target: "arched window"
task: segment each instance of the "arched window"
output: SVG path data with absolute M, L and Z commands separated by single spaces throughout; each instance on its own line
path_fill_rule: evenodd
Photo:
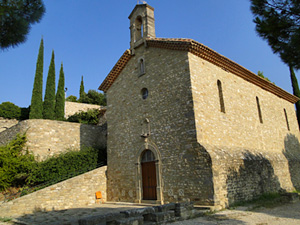
M 285 107 L 284 110 L 284 112 L 287 126 L 288 131 L 290 131 L 289 123 L 288 118 Z
M 141 91 L 142 99 L 146 99 L 148 96 L 148 89 L 147 88 L 143 88 Z
M 155 161 L 155 157 L 152 151 L 150 150 L 145 150 L 142 154 L 141 162 L 143 163 L 146 162 L 150 162 Z
M 222 86 L 220 79 L 219 81 L 218 79 L 217 83 L 219 95 L 220 109 L 221 112 L 225 113 L 225 107 L 223 95 Z
M 140 16 L 138 16 L 135 21 L 135 25 L 136 31 L 135 41 L 137 41 L 143 37 L 143 28 L 142 17 Z
M 260 98 L 256 97 L 257 106 L 258 112 L 260 123 L 263 123 L 262 114 L 260 106 L 259 99 Z

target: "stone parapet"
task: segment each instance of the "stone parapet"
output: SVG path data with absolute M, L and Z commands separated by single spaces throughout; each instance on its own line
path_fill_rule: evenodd
M 97 105 L 91 104 L 87 104 L 83 103 L 73 102 L 66 101 L 65 104 L 65 118 L 67 118 L 75 114 L 76 113 L 80 112 L 84 111 L 83 112 L 87 111 L 91 109 L 101 109 L 105 107 Z

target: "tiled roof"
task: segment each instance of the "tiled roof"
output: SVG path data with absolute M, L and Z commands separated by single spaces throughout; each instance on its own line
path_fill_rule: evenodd
M 132 55 L 130 54 L 130 50 L 126 50 L 115 65 L 102 83 L 99 87 L 98 89 L 103 91 L 106 92 L 117 78 L 118 76 L 124 68 L 129 60 L 131 59 Z
M 147 38 L 146 43 L 147 47 L 161 48 L 175 50 L 183 51 L 187 51 L 215 65 L 244 79 L 276 95 L 292 103 L 296 103 L 299 99 L 295 96 L 289 93 L 270 82 L 262 78 L 257 75 L 225 57 L 200 43 L 195 41 L 191 39 L 159 38 Z M 132 57 L 128 49 L 121 57 L 114 67 L 100 86 L 99 89 L 106 92 L 116 79 L 117 77 L 130 59 Z

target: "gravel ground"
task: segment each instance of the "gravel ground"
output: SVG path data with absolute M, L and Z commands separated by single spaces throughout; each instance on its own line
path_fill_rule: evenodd
M 183 221 L 171 223 L 173 225 L 209 225 L 218 225 L 222 224 L 233 225 L 241 224 L 262 225 L 300 225 L 300 202 L 295 203 L 290 203 L 286 204 L 273 208 L 261 208 L 254 210 L 249 211 L 244 207 L 239 207 L 234 210 L 224 210 L 216 213 L 209 216 L 204 217 L 200 217 L 195 219 Z
M 231 225 L 241 224 L 262 225 L 300 225 L 300 202 L 296 203 L 289 203 L 273 208 L 261 208 L 249 211 L 246 207 L 239 207 L 234 210 L 223 210 L 211 215 L 194 219 L 170 223 L 170 225 L 197 225 L 195 224 L 208 225 L 222 224 Z M 77 209 L 64 210 L 56 211 L 35 213 L 34 215 L 29 215 L 18 218 L 21 221 L 31 225 L 38 224 L 36 225 L 49 224 L 53 225 L 56 224 L 72 224 L 76 225 L 79 218 L 89 215 L 106 213 L 116 211 L 120 211 L 131 208 L 137 208 L 137 206 L 110 204 L 105 204 L 92 207 Z M 11 225 L 11 222 L 5 223 L 0 221 L 0 225 Z

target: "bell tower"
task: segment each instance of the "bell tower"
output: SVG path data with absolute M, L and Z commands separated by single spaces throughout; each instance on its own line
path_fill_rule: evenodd
M 140 45 L 144 42 L 145 38 L 155 38 L 155 27 L 154 12 L 154 8 L 150 6 L 147 4 L 137 4 L 129 16 L 130 24 L 130 32 L 131 36 L 130 43 L 130 49 L 133 54 L 135 48 Z

